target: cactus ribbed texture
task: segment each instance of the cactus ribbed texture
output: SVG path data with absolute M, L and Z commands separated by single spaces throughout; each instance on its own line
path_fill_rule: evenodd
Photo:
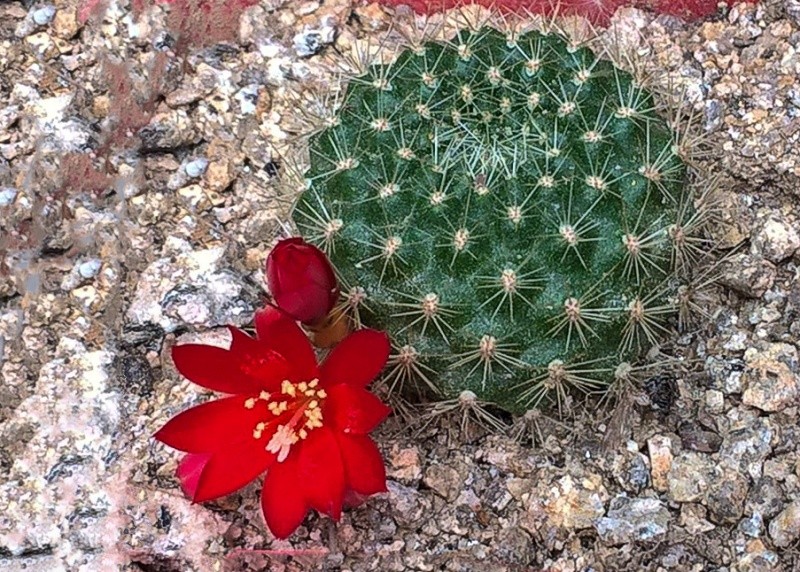
M 513 38 L 491 28 L 460 32 L 448 42 L 431 42 L 402 53 L 393 64 L 372 66 L 365 75 L 353 79 L 335 121 L 311 137 L 307 188 L 295 207 L 294 218 L 302 234 L 328 252 L 342 280 L 347 305 L 365 324 L 388 330 L 395 348 L 390 375 L 396 382 L 415 378 L 451 398 L 467 390 L 510 411 L 523 411 L 545 400 L 561 400 L 569 389 L 592 390 L 610 383 L 619 364 L 634 358 L 666 330 L 665 321 L 673 312 L 674 279 L 686 242 L 684 222 L 690 216 L 684 189 L 685 169 L 666 124 L 655 112 L 654 98 L 627 74 L 583 47 L 570 46 L 559 36 L 530 32 Z

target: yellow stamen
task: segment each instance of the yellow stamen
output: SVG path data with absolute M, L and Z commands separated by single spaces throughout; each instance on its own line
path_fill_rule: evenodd
M 291 397 L 296 397 L 296 389 L 294 385 L 287 380 L 282 381 L 281 390 L 282 393 Z
M 308 382 L 293 383 L 287 379 L 281 383 L 280 396 L 286 396 L 285 400 L 279 401 L 274 399 L 277 395 L 262 391 L 257 398 L 250 398 L 245 403 L 246 408 L 253 408 L 259 398 L 266 401 L 267 409 L 272 415 L 272 423 L 268 420 L 258 423 L 253 430 L 253 438 L 260 439 L 266 434 L 271 435 L 265 448 L 269 452 L 276 454 L 278 463 L 284 461 L 288 456 L 291 446 L 308 437 L 310 431 L 323 426 L 323 415 L 320 401 L 327 397 L 327 393 L 321 389 L 317 389 L 320 380 L 315 379 Z M 287 411 L 292 415 L 288 418 L 283 416 Z

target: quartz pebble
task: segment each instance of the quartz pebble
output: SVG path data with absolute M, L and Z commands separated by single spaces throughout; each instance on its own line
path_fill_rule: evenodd
M 51 5 L 45 5 L 34 10 L 32 14 L 32 19 L 37 25 L 42 26 L 49 24 L 53 19 L 56 13 L 56 8 Z

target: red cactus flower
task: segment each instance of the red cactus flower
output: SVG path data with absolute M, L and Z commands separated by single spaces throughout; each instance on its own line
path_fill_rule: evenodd
M 255 314 L 256 339 L 231 326 L 232 341 L 229 350 L 201 344 L 186 344 L 173 347 L 172 358 L 179 372 L 198 385 L 231 395 L 180 412 L 154 435 L 157 440 L 187 453 L 176 470 L 184 492 L 198 503 L 231 494 L 267 471 L 260 499 L 266 524 L 277 538 L 287 538 L 301 523 L 310 507 L 338 521 L 343 504 L 386 490 L 385 471 L 381 455 L 369 434 L 391 411 L 365 388 L 385 366 L 389 352 L 389 341 L 385 333 L 366 329 L 351 334 L 335 347 L 324 362 L 318 365 L 308 338 L 291 318 L 273 307 Z
M 296 320 L 306 324 L 312 324 L 323 320 L 333 308 L 339 296 L 338 284 L 332 267 L 326 255 L 316 247 L 307 243 L 301 238 L 290 238 L 279 241 L 268 257 L 266 264 L 266 275 L 268 287 L 276 305 Z

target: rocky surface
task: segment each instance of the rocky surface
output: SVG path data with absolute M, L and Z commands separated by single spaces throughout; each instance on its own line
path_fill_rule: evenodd
M 245 325 L 265 295 L 260 270 L 274 238 L 288 230 L 286 216 L 303 167 L 301 136 L 336 103 L 335 74 L 358 64 L 358 54 L 389 53 L 403 31 L 417 25 L 404 11 L 340 1 L 265 0 L 241 12 L 236 33 L 216 45 L 191 47 L 168 28 L 168 8 L 152 7 L 135 16 L 120 2 L 55 2 L 0 2 L 0 373 L 0 568 L 4 570 L 152 571 L 275 570 L 647 570 L 788 571 L 800 569 L 800 457 L 798 340 L 800 336 L 800 210 L 800 14 L 796 0 L 739 6 L 709 21 L 690 25 L 630 9 L 618 12 L 613 29 L 596 42 L 627 56 L 667 94 L 680 95 L 703 126 L 701 140 L 691 132 L 678 142 L 703 148 L 696 169 L 715 176 L 712 238 L 724 258 L 705 274 L 703 305 L 691 308 L 687 326 L 660 349 L 662 357 L 679 356 L 682 365 L 649 376 L 615 407 L 576 402 L 561 420 L 552 411 L 507 420 L 508 435 L 483 427 L 480 407 L 456 408 L 422 427 L 396 415 L 376 434 L 388 466 L 389 492 L 344 515 L 338 526 L 313 514 L 289 541 L 273 540 L 259 519 L 258 482 L 225 499 L 197 507 L 184 499 L 173 476 L 178 456 L 149 437 L 172 414 L 208 398 L 178 376 L 167 357 L 174 342 L 227 343 L 222 324 Z

